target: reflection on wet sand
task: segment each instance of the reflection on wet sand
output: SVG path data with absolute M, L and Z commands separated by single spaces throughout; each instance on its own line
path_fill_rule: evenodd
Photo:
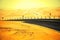
M 22 21 L 23 22 L 19 21 L 0 21 L 0 39 L 3 40 L 60 40 L 60 32 L 57 31 L 46 27 L 32 24 L 25 23 Z

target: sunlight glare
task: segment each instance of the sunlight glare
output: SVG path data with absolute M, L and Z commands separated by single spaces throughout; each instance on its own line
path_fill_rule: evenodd
M 44 7 L 45 5 L 41 2 L 37 2 L 33 1 L 35 2 L 31 1 L 22 1 L 21 3 L 17 3 L 15 6 L 16 9 L 29 9 L 33 8 Z

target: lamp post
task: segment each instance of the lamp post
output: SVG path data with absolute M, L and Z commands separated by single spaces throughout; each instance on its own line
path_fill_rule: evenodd
M 49 13 L 49 19 L 51 19 L 51 13 Z

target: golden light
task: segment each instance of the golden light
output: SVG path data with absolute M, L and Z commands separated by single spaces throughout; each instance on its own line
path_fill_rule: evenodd
M 31 17 L 29 18 L 34 17 L 35 19 L 35 16 L 41 18 L 42 15 L 42 18 L 46 18 L 45 17 L 49 18 L 49 13 L 53 14 L 51 16 L 54 18 L 55 15 L 58 19 L 60 17 L 57 17 L 60 16 L 60 15 L 59 15 L 60 11 L 59 12 L 57 11 L 53 11 L 56 10 L 58 8 L 59 11 L 60 9 L 57 7 L 60 7 L 59 4 L 60 2 L 57 0 L 2 0 L 1 2 L 0 0 L 1 5 L 0 9 L 2 9 L 2 11 L 0 10 L 1 11 L 0 15 L 0 19 L 2 17 L 7 18 L 8 18 L 8 19 L 13 17 L 13 19 L 18 17 L 19 19 L 21 15 L 22 17 L 24 14 L 25 18 L 27 17 Z M 38 14 L 37 16 L 35 15 Z M 22 10 L 21 11 L 21 9 L 22 9 Z M 6 15 L 6 13 L 7 13 L 7 14 Z M 34 16 L 33 17 L 33 15 L 34 15 Z
M 27 9 L 36 8 L 45 7 L 46 5 L 41 2 L 31 1 L 33 0 L 28 1 L 30 0 L 26 0 L 21 2 L 16 3 L 15 7 L 14 5 L 15 9 Z

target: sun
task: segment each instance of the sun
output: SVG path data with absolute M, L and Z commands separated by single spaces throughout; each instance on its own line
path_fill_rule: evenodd
M 40 2 L 39 3 L 34 1 L 35 2 L 31 1 L 21 1 L 23 2 L 19 2 L 15 5 L 15 9 L 29 9 L 34 8 L 43 7 L 45 5 Z

